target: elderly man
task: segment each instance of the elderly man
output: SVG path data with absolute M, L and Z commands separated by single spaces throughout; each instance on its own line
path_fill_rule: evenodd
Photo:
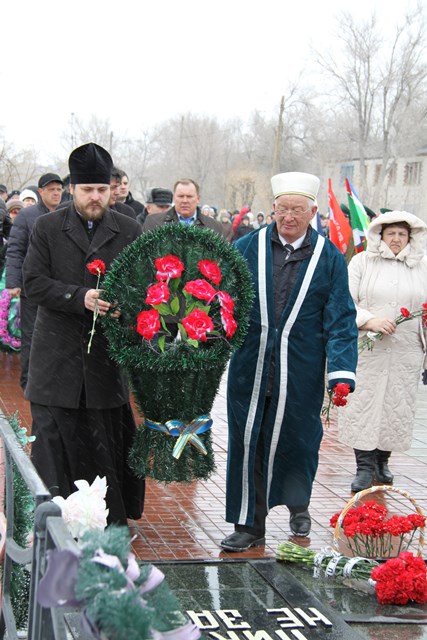
M 97 285 L 97 275 L 86 266 L 94 261 L 101 261 L 107 269 L 122 250 L 140 235 L 141 229 L 136 221 L 108 208 L 112 162 L 108 151 L 92 143 L 76 148 L 69 157 L 71 202 L 53 215 L 41 216 L 35 223 L 23 269 L 24 288 L 27 296 L 38 307 L 31 352 L 26 398 L 30 400 L 33 420 L 32 432 L 36 439 L 32 446 L 32 459 L 41 477 L 51 492 L 66 497 L 75 490 L 74 481 L 84 479 L 91 483 L 98 476 L 106 476 L 109 522 L 126 524 L 127 518 L 139 518 L 142 510 L 144 484 L 133 476 L 127 464 L 127 456 L 136 428 L 129 402 L 128 389 L 123 375 L 115 363 L 109 358 L 107 341 L 99 324 L 94 335 L 90 336 L 95 310 L 100 316 L 110 313 L 119 314 L 103 297 Z
M 252 273 L 256 294 L 250 321 L 249 332 L 243 345 L 232 357 L 228 377 L 228 413 L 229 435 L 226 520 L 235 524 L 235 531 L 220 543 L 226 551 L 244 551 L 250 547 L 264 544 L 266 519 L 269 509 L 285 504 L 290 510 L 290 531 L 297 536 L 307 536 L 310 531 L 311 521 L 308 509 L 317 465 L 322 433 L 320 414 L 324 396 L 325 362 L 328 368 L 328 385 L 331 390 L 338 383 L 346 383 L 354 390 L 357 355 L 357 333 L 354 304 L 349 293 L 345 260 L 336 247 L 313 229 L 309 223 L 317 211 L 316 199 L 320 179 L 310 174 L 291 172 L 272 177 L 274 199 L 275 223 L 257 230 L 238 241 L 235 246 L 247 260 Z
M 200 189 L 198 184 L 192 179 L 180 179 L 174 184 L 173 196 L 174 206 L 164 213 L 153 213 L 146 217 L 143 227 L 144 232 L 149 231 L 163 224 L 171 223 L 194 224 L 202 228 L 211 229 L 225 238 L 225 233 L 222 224 L 210 217 L 202 214 L 199 206 L 200 200 Z

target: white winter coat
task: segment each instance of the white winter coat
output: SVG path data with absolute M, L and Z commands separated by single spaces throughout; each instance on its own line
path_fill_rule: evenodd
M 377 448 L 386 451 L 403 451 L 410 448 L 414 421 L 416 393 L 423 366 L 427 369 L 427 357 L 424 361 L 426 329 L 419 317 L 399 324 L 394 334 L 376 341 L 372 351 L 366 349 L 360 353 L 356 376 L 356 391 L 349 396 L 348 406 L 338 410 L 339 441 L 355 448 L 369 451 Z M 394 211 L 381 215 L 372 221 L 367 232 L 368 244 L 366 252 L 358 254 L 352 259 L 348 267 L 350 290 L 357 309 L 357 326 L 362 326 L 372 317 L 381 316 L 396 320 L 403 306 L 412 312 L 421 308 L 427 301 L 427 260 L 425 253 L 427 238 L 427 225 L 411 213 Z M 382 225 L 405 220 L 411 226 L 410 241 L 396 257 L 380 237 Z M 366 337 L 366 331 L 359 331 L 359 338 Z

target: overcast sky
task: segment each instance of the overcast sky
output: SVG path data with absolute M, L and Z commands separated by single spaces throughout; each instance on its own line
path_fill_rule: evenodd
M 337 13 L 343 10 L 351 11 L 357 18 L 368 17 L 373 8 L 384 25 L 390 27 L 401 20 L 408 2 L 383 0 L 262 0 L 255 2 L 248 0 L 115 0 L 72 0 L 68 3 L 50 0 L 8 0 L 2 8 L 2 21 L 0 78 L 2 90 L 0 121 L 7 139 L 18 147 L 33 146 L 48 154 L 56 152 L 62 155 L 60 137 L 69 127 L 72 112 L 83 121 L 93 114 L 109 119 L 114 135 L 138 136 L 143 130 L 170 117 L 189 111 L 214 115 L 222 119 L 239 116 L 245 119 L 255 109 L 273 115 L 289 82 L 310 65 L 310 43 L 319 49 L 332 47 Z

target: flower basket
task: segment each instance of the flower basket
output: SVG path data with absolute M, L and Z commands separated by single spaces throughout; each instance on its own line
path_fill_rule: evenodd
M 117 305 L 121 312 L 120 320 L 106 316 L 103 321 L 112 357 L 127 373 L 137 403 L 145 419 L 138 431 L 130 456 L 130 464 L 136 473 L 167 482 L 208 478 L 215 466 L 212 449 L 210 412 L 224 371 L 232 351 L 242 344 L 246 333 L 253 294 L 251 277 L 245 261 L 238 251 L 212 231 L 179 224 L 167 224 L 151 232 L 144 234 L 126 248 L 114 262 L 103 283 L 104 297 Z M 159 267 L 159 261 L 164 265 L 168 257 L 170 264 L 180 263 L 181 268 L 174 273 Z M 201 324 L 191 326 L 187 319 L 195 313 L 204 318 Z M 200 262 L 216 267 L 210 274 Z
M 403 551 L 412 551 L 416 556 L 421 557 L 424 544 L 424 524 L 417 524 L 418 519 L 413 516 L 419 516 L 425 521 L 423 511 L 417 504 L 415 499 L 406 491 L 390 485 L 372 486 L 355 494 L 348 502 L 337 519 L 334 529 L 333 549 L 343 554 L 351 556 L 362 556 L 375 559 L 380 562 L 393 557 L 397 557 Z M 403 502 L 407 508 L 409 502 L 412 512 L 409 516 L 393 515 L 389 518 L 384 517 L 389 514 L 386 507 L 378 507 L 386 510 L 387 514 L 378 516 L 378 524 L 371 527 L 367 516 L 365 532 L 358 532 L 352 537 L 345 536 L 343 526 L 346 516 L 360 503 L 368 505 L 372 503 L 364 502 L 366 496 L 373 496 L 377 494 L 384 494 L 395 497 L 393 511 L 398 504 L 400 510 Z M 412 519 L 412 529 L 409 529 L 408 521 Z

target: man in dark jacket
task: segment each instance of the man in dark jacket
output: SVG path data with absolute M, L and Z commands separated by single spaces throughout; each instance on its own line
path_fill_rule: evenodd
M 137 216 L 144 211 L 144 205 L 138 201 L 133 198 L 132 194 L 129 189 L 130 183 L 129 178 L 125 171 L 119 169 L 120 179 L 121 179 L 119 192 L 117 198 L 117 203 L 123 203 L 131 207 L 134 211 Z
M 194 224 L 203 228 L 211 229 L 224 238 L 225 238 L 225 232 L 222 224 L 211 217 L 202 214 L 199 206 L 200 200 L 200 189 L 198 184 L 192 179 L 179 179 L 174 186 L 173 196 L 174 206 L 165 213 L 154 213 L 147 216 L 144 223 L 143 228 L 144 233 L 164 224 L 173 223 Z
M 74 150 L 69 158 L 70 186 L 73 202 L 53 215 L 39 217 L 35 224 L 23 270 L 24 286 L 27 295 L 38 307 L 32 346 L 26 397 L 31 403 L 35 441 L 32 446 L 32 459 L 41 477 L 51 492 L 66 497 L 75 490 L 74 482 L 80 478 L 92 483 L 96 476 L 105 476 L 107 480 L 107 504 L 110 522 L 125 524 L 127 518 L 140 518 L 143 502 L 144 481 L 134 477 L 127 464 L 128 452 L 136 430 L 125 379 L 118 367 L 109 357 L 106 339 L 99 324 L 88 348 L 95 310 L 101 316 L 107 313 L 119 314 L 103 297 L 97 285 L 97 278 L 86 266 L 95 260 L 101 260 L 107 269 L 122 250 L 140 235 L 141 229 L 137 222 L 108 208 L 112 160 L 107 151 L 92 142 Z
M 61 200 L 62 192 L 62 181 L 58 174 L 48 173 L 41 176 L 38 183 L 39 202 L 35 205 L 22 209 L 11 228 L 6 256 L 6 287 L 13 297 L 21 297 L 21 362 L 21 373 L 20 384 L 24 391 L 27 383 L 29 359 L 33 329 L 37 312 L 37 305 L 30 301 L 22 291 L 22 267 L 28 248 L 31 233 L 35 220 L 44 214 L 55 211 Z

